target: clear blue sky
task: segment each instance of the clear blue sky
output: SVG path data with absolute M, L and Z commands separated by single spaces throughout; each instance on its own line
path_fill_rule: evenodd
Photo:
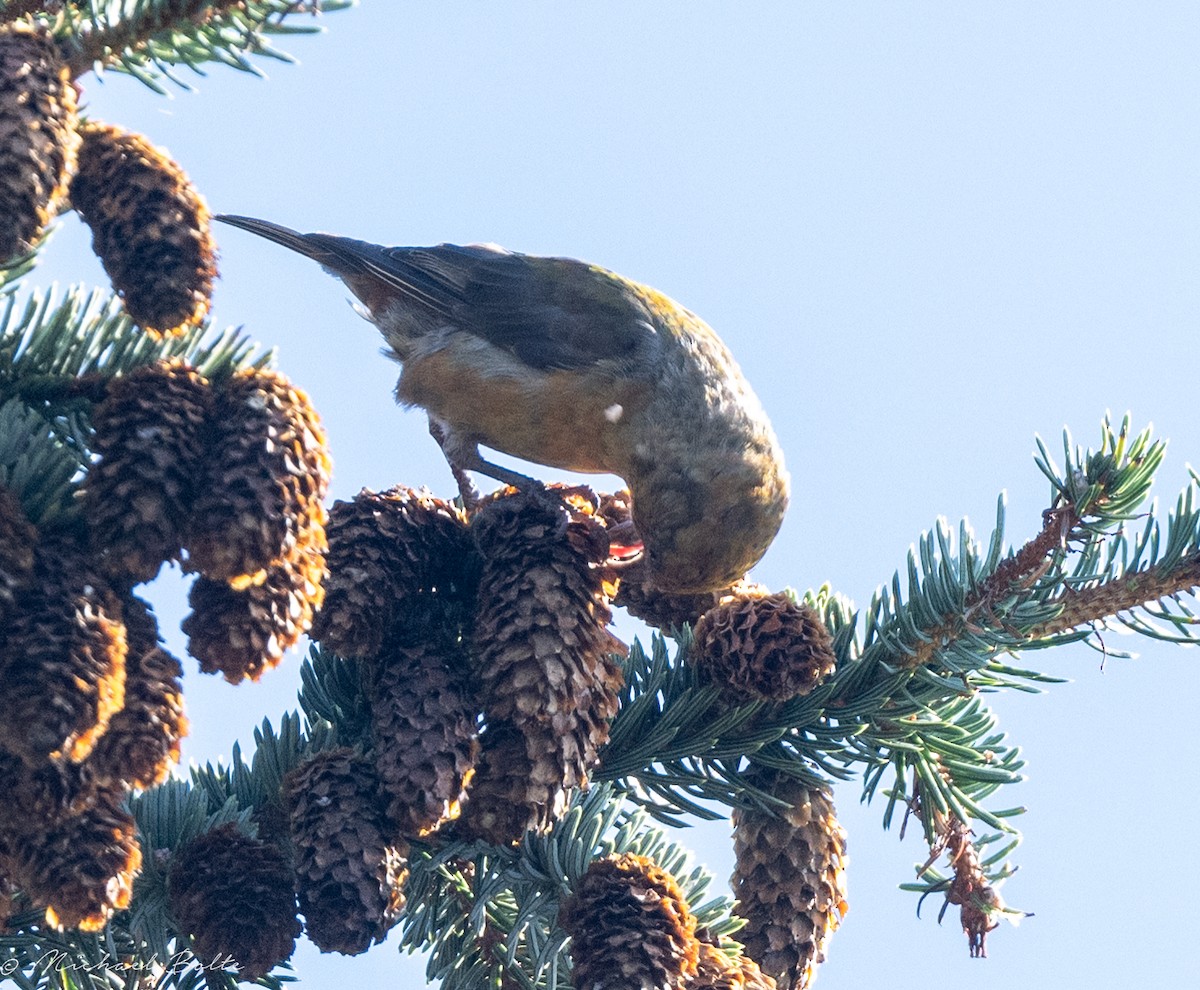
M 832 585 L 863 605 L 937 516 L 970 517 L 986 537 L 999 490 L 1008 490 L 1010 539 L 1032 536 L 1048 491 L 1031 458 L 1036 432 L 1056 446 L 1063 425 L 1091 444 L 1105 410 L 1129 411 L 1172 441 L 1158 492 L 1169 504 L 1200 457 L 1196 346 L 1200 291 L 1200 7 L 1190 3 L 887 3 L 539 2 L 402 4 L 371 0 L 326 19 L 327 36 L 289 42 L 301 66 L 267 64 L 269 83 L 219 67 L 170 102 L 121 77 L 84 81 L 93 115 L 144 132 L 180 160 L 214 208 L 389 243 L 494 241 L 522 251 L 580 256 L 656 286 L 705 316 L 732 348 L 776 423 L 795 482 L 791 517 L 755 576 L 773 587 Z M 818 986 L 1033 988 L 1200 985 L 1196 945 L 1195 746 L 1200 677 L 1196 652 L 1122 638 L 1142 659 L 1106 663 L 1084 648 L 1025 659 L 1074 680 L 1040 697 L 995 697 L 1003 725 L 1024 749 L 1030 779 L 1001 803 L 1028 806 L 1007 900 L 1037 916 L 993 934 L 988 961 L 971 960 L 952 914 L 941 928 L 897 887 L 925 856 L 919 840 L 881 831 L 881 807 L 860 808 L 856 784 L 840 785 L 836 800 L 850 836 L 850 910 Z M 420 414 L 399 412 L 389 396 L 395 375 L 370 327 L 349 310 L 344 289 L 309 262 L 241 232 L 224 228 L 216 316 L 278 346 L 280 367 L 311 394 L 331 434 L 335 497 L 403 482 L 453 490 Z M 210 760 L 294 703 L 299 656 L 258 684 L 232 688 L 189 669 L 186 687 L 193 732 L 185 755 Z M 301 949 L 295 961 L 306 986 L 422 986 L 423 967 L 386 944 L 353 961 Z M 68 219 L 49 251 L 43 277 L 104 283 L 81 229 Z M 732 869 L 725 824 L 683 836 L 722 879 Z M 183 583 L 173 572 L 153 590 L 168 629 L 183 616 Z

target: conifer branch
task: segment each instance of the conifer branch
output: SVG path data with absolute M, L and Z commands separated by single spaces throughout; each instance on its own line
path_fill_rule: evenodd
M 946 616 L 940 625 L 925 632 L 925 640 L 899 662 L 902 668 L 912 669 L 928 665 L 949 642 L 965 635 L 974 624 L 973 617 L 980 613 L 990 615 L 996 603 L 1016 590 L 1026 590 L 1051 567 L 1051 554 L 1065 548 L 1068 538 L 1080 521 L 1072 505 L 1045 510 L 1042 530 L 1010 557 L 1000 563 L 992 574 L 967 596 L 961 608 Z
M 1067 587 L 1053 600 L 1061 604 L 1062 610 L 1057 617 L 1037 626 L 1028 633 L 1030 639 L 1046 639 L 1176 595 L 1191 592 L 1200 587 L 1200 550 L 1189 553 L 1175 566 L 1168 569 L 1153 567 L 1144 570 L 1128 572 L 1105 582 L 1082 588 Z
M 116 61 L 125 50 L 140 47 L 159 35 L 177 32 L 186 20 L 200 27 L 230 10 L 247 7 L 245 0 L 170 0 L 166 3 L 148 5 L 145 15 L 138 17 L 126 17 L 114 23 L 103 25 L 97 23 L 80 35 L 68 63 L 72 76 L 76 78 L 90 70 L 97 64 L 110 64 Z

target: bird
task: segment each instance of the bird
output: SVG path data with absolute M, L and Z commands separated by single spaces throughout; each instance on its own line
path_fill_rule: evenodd
M 342 281 L 359 302 L 359 312 L 376 325 L 401 369 L 394 395 L 402 406 L 423 408 L 457 478 L 470 471 L 525 490 L 539 482 L 483 458 L 480 445 L 532 463 L 563 470 L 617 475 L 628 485 L 638 548 L 638 579 L 667 594 L 692 594 L 728 589 L 762 558 L 781 526 L 789 500 L 790 481 L 778 439 L 761 404 L 726 345 L 701 318 L 661 292 L 596 265 L 570 258 L 529 255 L 486 244 L 420 247 L 386 246 L 326 233 L 304 233 L 261 219 L 223 213 L 214 219 L 251 232 L 308 257 Z

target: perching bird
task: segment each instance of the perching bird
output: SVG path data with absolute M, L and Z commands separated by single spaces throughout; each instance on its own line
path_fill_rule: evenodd
M 303 234 L 263 220 L 220 215 L 216 219 L 247 229 L 315 260 L 349 287 L 382 333 L 402 367 L 395 394 L 400 403 L 424 408 L 452 466 L 526 488 L 530 479 L 482 459 L 479 444 L 531 462 L 572 471 L 616 474 L 631 488 L 633 521 L 644 550 L 644 578 L 663 592 L 713 591 L 731 585 L 762 557 L 780 527 L 788 501 L 789 481 L 777 439 L 759 402 L 725 345 L 699 317 L 654 289 L 578 260 L 524 255 L 493 246 L 388 247 L 323 233 Z

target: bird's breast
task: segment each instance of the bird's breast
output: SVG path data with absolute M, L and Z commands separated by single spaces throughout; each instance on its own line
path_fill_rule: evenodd
M 457 430 L 477 438 L 484 445 L 522 459 L 560 469 L 591 473 L 612 473 L 624 476 L 627 459 L 627 426 L 646 401 L 636 388 L 599 370 L 542 370 L 529 367 L 500 349 L 478 346 L 477 339 L 413 354 L 404 362 L 396 393 L 400 402 L 427 409 Z

